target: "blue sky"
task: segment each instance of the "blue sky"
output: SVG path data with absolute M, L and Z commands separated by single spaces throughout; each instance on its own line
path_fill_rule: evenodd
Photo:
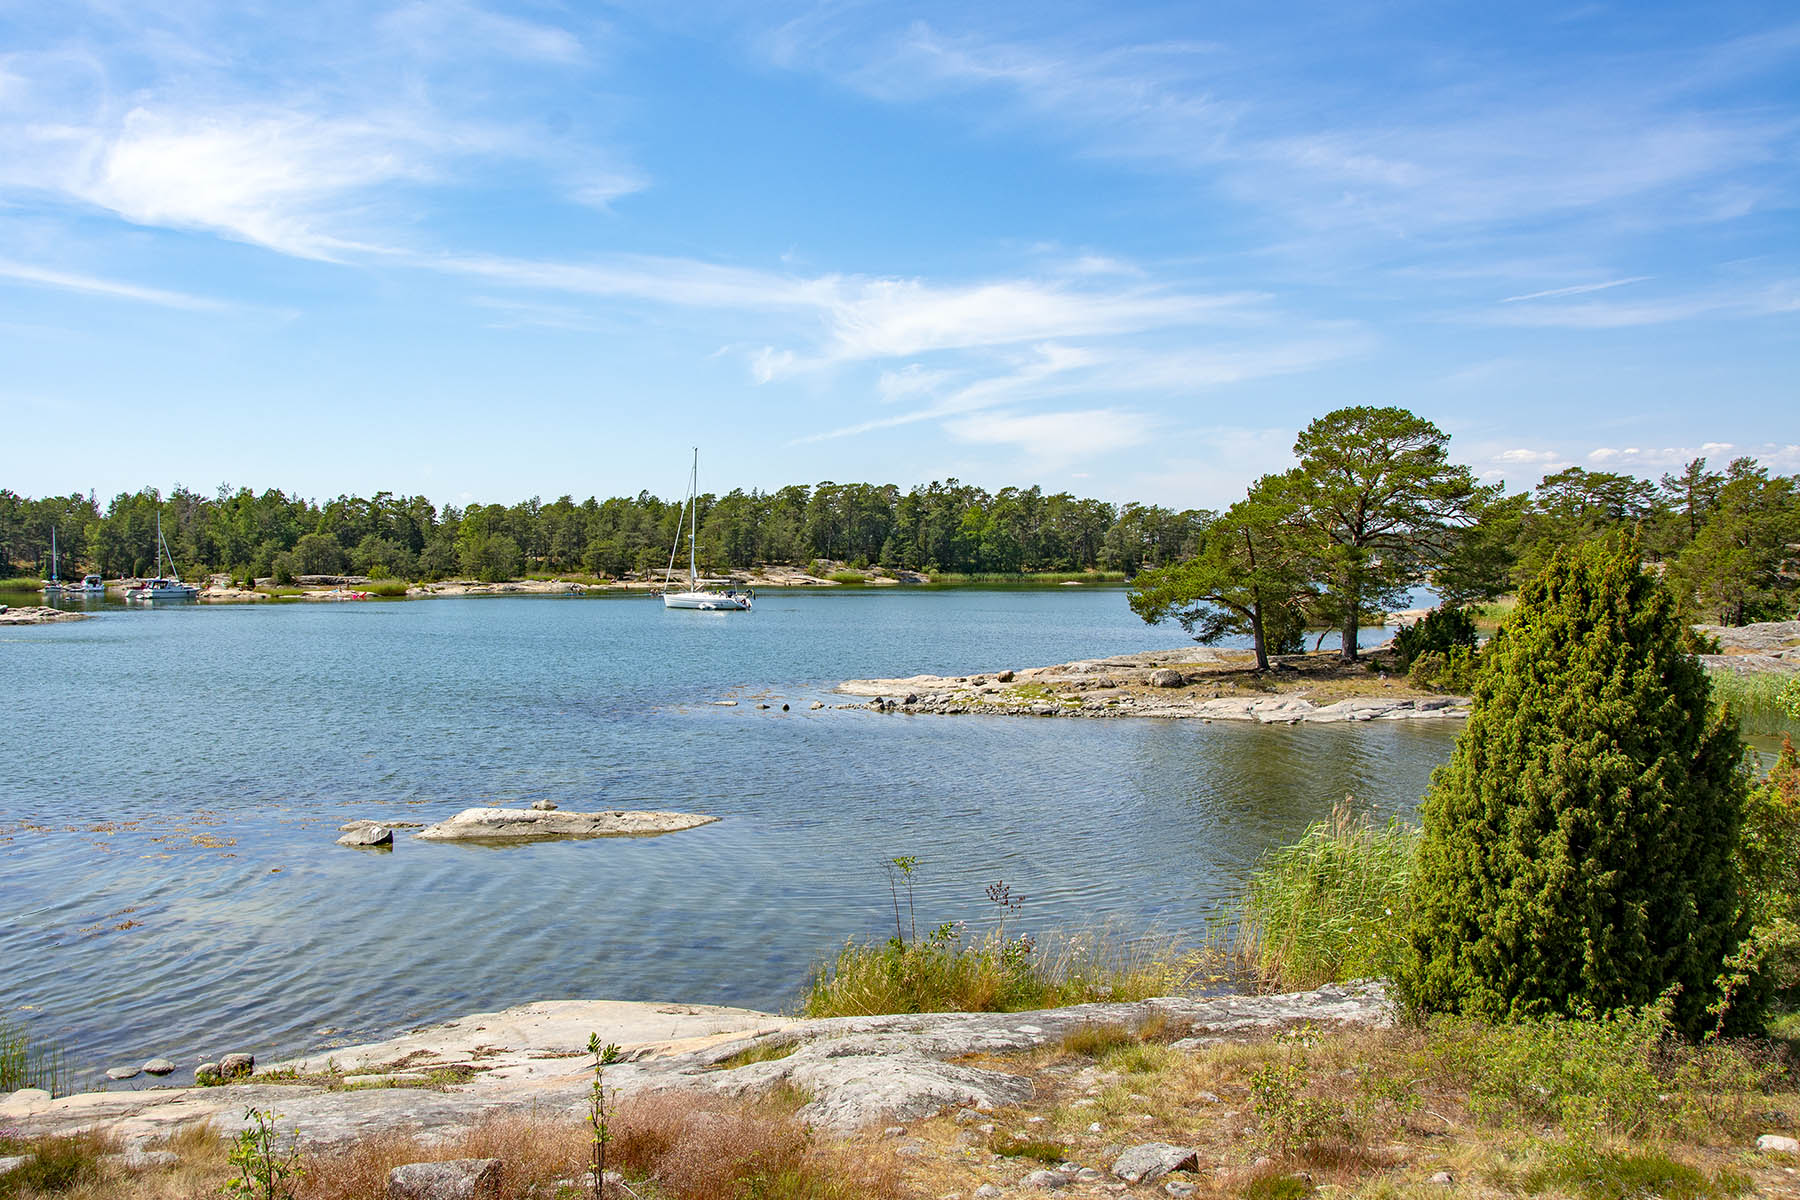
M 389 489 L 457 502 L 681 491 L 694 443 L 709 491 L 833 480 L 1014 484 L 1183 506 L 1228 504 L 1256 474 L 1287 466 L 1295 431 L 1329 408 L 1361 403 L 1405 405 L 1451 433 L 1453 456 L 1516 491 L 1564 464 L 1658 474 L 1699 453 L 1799 471 L 1800 11 L 1784 4 L 1038 3 L 289 3 L 0 0 L 0 414 L 8 487 L 29 494 L 242 483 L 318 496 Z

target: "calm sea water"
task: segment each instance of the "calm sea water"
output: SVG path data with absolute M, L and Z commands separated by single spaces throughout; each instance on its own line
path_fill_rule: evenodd
M 653 598 L 471 598 L 389 603 L 106 609 L 96 621 L 0 631 L 0 689 L 12 700 L 0 736 L 0 1010 L 63 1043 L 78 1078 L 161 1053 L 185 1066 L 230 1049 L 285 1055 L 484 1009 L 555 997 L 664 999 L 777 1008 L 792 1003 L 811 966 L 848 938 L 892 932 L 884 859 L 917 855 L 919 925 L 989 918 L 986 885 L 1003 879 L 1026 903 L 1011 925 L 1040 932 L 1106 924 L 1131 932 L 1195 930 L 1260 854 L 1350 795 L 1375 812 L 1410 811 L 1456 731 L 1430 722 L 1269 728 L 1200 722 L 903 716 L 807 707 L 844 677 L 974 672 L 1185 644 L 1179 629 L 1143 626 L 1117 590 L 765 592 L 752 615 L 665 612 Z M 433 821 L 475 804 L 521 804 L 541 797 L 567 808 L 649 807 L 716 813 L 720 823 L 672 836 L 482 848 L 399 839 L 391 854 L 335 847 L 336 824 L 360 817 Z

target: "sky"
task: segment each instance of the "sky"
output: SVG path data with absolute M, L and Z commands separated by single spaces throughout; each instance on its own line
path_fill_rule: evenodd
M 1569 464 L 1655 477 L 1698 455 L 1800 472 L 1800 10 L 1787 3 L 1128 3 L 641 2 L 0 0 L 0 486 L 28 495 L 247 485 L 316 497 L 387 490 L 457 504 L 684 491 L 693 446 L 707 492 L 830 480 L 1028 486 L 1181 507 L 1228 505 L 1257 475 L 1289 467 L 1295 433 L 1331 408 L 1402 405 L 1449 433 L 1451 457 L 1514 492 Z

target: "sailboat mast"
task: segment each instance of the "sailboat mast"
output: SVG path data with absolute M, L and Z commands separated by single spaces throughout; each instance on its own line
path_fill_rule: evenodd
M 690 533 L 690 590 L 697 590 L 697 447 L 695 447 L 691 474 L 690 489 L 691 522 Z
M 53 523 L 52 530 L 52 569 L 50 582 L 53 584 L 59 582 L 56 527 Z

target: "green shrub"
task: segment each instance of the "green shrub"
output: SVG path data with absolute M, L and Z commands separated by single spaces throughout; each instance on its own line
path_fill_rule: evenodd
M 1434 653 L 1446 656 L 1458 648 L 1473 650 L 1478 642 L 1476 623 L 1472 615 L 1461 607 L 1441 607 L 1433 610 L 1413 625 L 1401 627 L 1394 636 L 1394 647 L 1400 670 L 1408 670 L 1422 654 Z
M 1071 1153 L 1067 1146 L 1050 1140 L 1032 1138 L 997 1142 L 991 1147 L 994 1153 L 1003 1157 L 1026 1158 L 1050 1164 L 1057 1164 L 1069 1160 Z
M 1723 1200 L 1749 1190 L 1750 1180 L 1729 1170 L 1711 1179 L 1698 1169 L 1656 1152 L 1580 1150 L 1556 1154 L 1550 1164 L 1528 1173 L 1523 1181 L 1533 1195 L 1551 1189 L 1576 1192 L 1587 1200 Z
M 1673 1025 L 1691 1036 L 1707 1027 L 1722 967 L 1744 934 L 1734 859 L 1745 783 L 1737 767 L 1743 750 L 1734 724 L 1712 712 L 1706 675 L 1691 654 L 1671 596 L 1641 568 L 1635 543 L 1610 539 L 1557 550 L 1545 572 L 1522 590 L 1516 610 L 1486 649 L 1471 712 L 1448 765 L 1437 770 L 1425 799 L 1409 952 L 1398 979 L 1405 997 L 1422 1010 L 1460 1012 L 1494 1020 L 1642 1007 L 1677 985 Z
M 1312 824 L 1297 842 L 1266 854 L 1252 875 L 1236 911 L 1233 939 L 1236 954 L 1263 986 L 1275 990 L 1296 990 L 1358 977 L 1391 976 L 1403 952 L 1416 833 L 1395 820 L 1379 828 L 1340 805 L 1329 821 Z
M 1479 651 L 1469 647 L 1455 647 L 1446 653 L 1434 650 L 1422 652 L 1413 662 L 1408 677 L 1414 684 L 1429 689 L 1465 696 L 1473 690 L 1479 663 Z

